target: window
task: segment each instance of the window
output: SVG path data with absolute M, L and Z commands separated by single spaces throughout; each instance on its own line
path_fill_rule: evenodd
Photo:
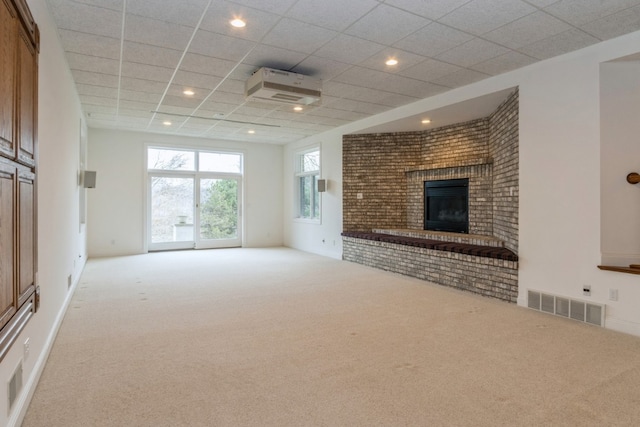
M 202 150 L 147 146 L 148 206 L 147 220 L 148 246 L 149 250 L 155 250 L 241 246 L 242 240 L 241 208 L 243 157 L 242 153 L 206 151 Z
M 296 173 L 295 177 L 296 183 L 296 191 L 297 195 L 296 200 L 297 204 L 296 214 L 297 218 L 319 221 L 320 217 L 320 199 L 317 184 L 320 174 L 320 151 L 318 147 L 311 150 L 296 154 Z

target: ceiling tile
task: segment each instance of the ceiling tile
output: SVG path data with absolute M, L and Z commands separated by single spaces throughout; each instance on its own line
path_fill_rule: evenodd
M 190 89 L 196 92 L 193 98 L 202 99 L 208 95 L 210 91 L 217 87 L 221 83 L 222 78 L 206 74 L 195 73 L 181 70 L 176 73 L 176 74 L 173 80 L 173 84 L 171 90 L 175 90 L 176 92 L 181 94 L 185 89 Z
M 562 33 L 548 37 L 544 39 L 517 49 L 523 53 L 529 55 L 540 60 L 549 58 L 588 46 L 598 42 L 598 39 L 578 29 L 572 29 Z
M 476 35 L 481 35 L 522 17 L 537 10 L 533 7 L 519 0 L 473 0 L 440 19 L 440 22 Z
M 110 9 L 115 11 L 122 12 L 123 8 L 124 2 L 123 0 L 73 0 L 77 3 L 88 5 L 97 6 L 103 8 Z M 65 0 L 47 0 L 53 8 L 59 8 L 64 6 Z
M 490 75 L 496 75 L 529 65 L 536 61 L 536 59 L 526 55 L 512 51 L 509 52 L 481 63 L 475 65 L 471 68 L 482 73 Z
M 153 115 L 150 110 L 146 109 L 140 109 L 138 108 L 134 109 L 124 108 L 121 106 L 118 110 L 119 116 L 127 116 L 137 118 L 143 118 L 149 120 Z
M 436 20 L 453 11 L 459 7 L 469 2 L 469 0 L 431 0 L 427 1 L 421 0 L 386 0 L 385 3 L 419 15 L 431 19 Z
M 328 103 L 331 97 L 335 97 L 338 102 L 340 98 L 346 97 L 350 96 L 357 91 L 363 89 L 355 86 L 348 85 L 350 84 L 339 82 L 334 79 L 323 83 L 323 104 Z
M 158 20 L 177 24 L 190 27 L 195 27 L 199 19 L 204 12 L 208 2 L 207 0 L 196 0 L 164 1 L 160 2 L 157 0 L 136 0 L 126 2 L 127 13 L 138 15 Z
M 577 26 L 602 18 L 638 4 L 637 0 L 562 0 L 545 8 L 545 11 L 565 21 Z
M 121 45 L 119 39 L 67 30 L 59 30 L 60 38 L 66 52 L 70 52 L 95 56 L 119 60 Z
M 152 93 L 136 91 L 128 90 L 120 90 L 120 99 L 123 100 L 140 101 L 145 102 L 152 103 L 157 105 L 161 99 L 161 93 Z
M 390 47 L 382 50 L 366 60 L 359 63 L 358 65 L 369 68 L 384 70 L 385 72 L 402 74 L 402 71 L 422 62 L 426 60 L 426 57 L 414 54 L 400 49 Z M 385 61 L 391 58 L 398 60 L 398 64 L 391 66 L 386 66 Z
M 472 39 L 471 35 L 435 22 L 434 22 L 400 41 L 394 44 L 394 46 L 426 57 L 432 57 Z
M 202 30 L 198 30 L 189 48 L 189 52 L 232 61 L 239 61 L 256 46 L 255 43 L 242 39 L 231 37 Z
M 297 0 L 271 0 L 267 1 L 261 0 L 233 0 L 233 3 L 249 7 L 266 11 L 270 11 L 274 13 L 281 14 L 285 13 Z
M 203 107 L 207 109 L 212 109 L 207 105 L 213 104 L 211 105 L 215 105 L 218 103 L 232 105 L 234 105 L 234 108 L 246 101 L 245 100 L 244 94 L 232 93 L 225 92 L 221 90 L 218 90 L 208 98 L 207 103 Z
M 45 0 L 58 23 L 58 31 L 90 126 L 102 126 L 178 135 L 193 135 L 230 140 L 283 144 L 357 120 L 550 57 L 578 49 L 604 39 L 640 30 L 640 0 L 323 0 L 125 0 Z M 291 106 L 245 100 L 243 87 L 248 77 L 260 66 L 289 70 L 324 80 L 322 103 L 305 108 L 302 113 L 293 113 Z M 279 128 L 210 120 L 218 114 L 238 121 L 271 123 Z M 232 28 L 228 21 L 233 17 L 243 17 L 248 25 L 241 29 Z M 125 38 L 120 59 L 122 14 L 126 4 Z M 395 57 L 401 62 L 392 68 L 383 64 L 388 57 Z M 188 99 L 181 92 L 188 87 L 197 93 Z M 160 123 L 169 116 L 174 123 L 169 129 Z M 249 127 L 258 128 L 255 135 L 246 134 Z M 150 113 L 160 107 L 166 114 Z
M 97 86 L 82 84 L 77 84 L 76 88 L 78 91 L 79 95 L 83 95 L 103 97 L 108 98 L 117 99 L 118 95 L 117 88 L 106 87 L 102 86 Z
M 409 77 L 425 81 L 432 81 L 441 77 L 458 71 L 461 67 L 433 59 L 429 59 L 427 60 L 399 73 L 400 74 Z
M 265 67 L 283 70 L 289 70 L 305 59 L 309 55 L 299 52 L 282 49 L 268 45 L 260 44 L 247 56 L 243 63 L 246 64 L 254 65 L 256 70 L 261 67 Z
M 386 96 L 379 99 L 379 103 L 391 107 L 396 107 L 408 104 L 420 100 L 416 97 L 397 94 L 387 93 Z M 441 86 L 431 85 L 430 87 L 433 91 L 434 95 L 448 90 L 448 88 Z
M 102 106 L 87 104 L 88 105 L 83 105 L 83 108 L 87 114 L 97 114 L 112 115 L 116 113 L 116 107 L 110 107 Z
M 484 79 L 490 76 L 483 73 L 472 70 L 466 69 L 461 69 L 461 70 L 446 76 L 440 78 L 433 81 L 435 84 L 451 88 L 455 88 L 467 85 Z
M 498 45 L 481 39 L 476 38 L 443 53 L 437 56 L 436 59 L 463 67 L 468 67 L 475 64 L 486 61 L 490 59 L 508 52 L 507 48 Z
M 72 70 L 76 70 L 92 72 L 98 72 L 104 74 L 108 74 L 117 76 L 119 72 L 119 61 L 112 59 L 98 57 L 89 55 L 79 54 L 69 52 L 67 55 L 67 59 L 69 66 Z
M 215 58 L 209 56 L 191 53 L 186 53 L 180 66 L 180 70 L 188 71 L 203 74 L 209 74 L 220 77 L 224 77 L 232 71 L 236 63 L 235 62 L 223 59 Z
M 381 4 L 345 31 L 345 33 L 386 45 L 390 45 L 398 41 L 431 22 L 430 20 L 404 11 L 396 8 Z
M 159 110 L 163 110 L 167 106 L 174 106 L 188 108 L 191 110 L 195 109 L 201 102 L 202 100 L 183 96 L 166 95 L 163 99 L 162 103 L 159 107 Z
M 80 95 L 80 99 L 82 103 L 89 105 L 96 105 L 110 107 L 117 107 L 117 100 L 112 98 L 108 98 L 95 96 L 85 95 Z
M 383 45 L 348 35 L 340 34 L 315 52 L 315 56 L 326 58 L 335 61 L 351 64 L 356 64 L 370 57 L 384 48 Z
M 127 77 L 122 77 L 121 82 L 121 89 L 127 90 L 144 92 L 153 93 L 163 93 L 166 87 L 166 83 Z
M 312 53 L 337 35 L 337 33 L 333 31 L 291 19 L 286 18 L 281 20 L 269 34 L 263 39 L 263 43 L 289 50 L 293 50 L 306 53 Z
M 539 11 L 524 17 L 483 35 L 484 38 L 507 47 L 514 49 L 518 48 L 556 34 L 569 30 L 571 26 L 564 22 L 544 12 Z
M 527 2 L 537 7 L 542 8 L 549 6 L 555 3 L 557 3 L 562 0 L 527 0 Z
M 309 56 L 292 69 L 292 71 L 324 80 L 328 80 L 343 72 L 352 65 L 341 62 L 315 56 Z
M 180 120 L 184 118 L 183 116 L 190 116 L 193 112 L 191 108 L 182 107 L 178 106 L 170 106 L 166 105 L 162 106 L 159 113 L 151 113 L 154 115 L 160 117 L 166 117 L 172 120 Z M 155 110 L 155 106 L 151 110 Z
M 186 48 L 194 29 L 188 27 L 163 21 L 155 20 L 135 15 L 127 14 L 124 36 L 125 40 L 182 51 Z
M 100 73 L 83 71 L 77 70 L 72 70 L 72 74 L 77 85 L 78 84 L 84 84 L 96 86 L 102 86 L 114 88 L 118 88 L 118 77 L 114 75 L 109 75 Z
M 230 79 L 228 78 L 222 82 L 222 84 L 217 88 L 221 92 L 225 92 L 233 94 L 237 94 L 244 97 L 245 82 L 240 80 Z
M 342 31 L 360 18 L 364 14 L 376 7 L 379 3 L 374 0 L 325 0 L 321 1 L 313 0 L 298 0 L 294 6 L 287 12 L 287 16 L 298 20 L 325 28 L 337 31 Z M 340 13 L 333 13 L 338 10 Z
M 334 81 L 362 87 L 376 89 L 381 87 L 389 74 L 379 71 L 361 67 L 353 67 L 336 77 Z
M 123 62 L 122 65 L 122 77 L 129 77 L 144 80 L 149 80 L 157 82 L 161 82 L 167 84 L 170 80 L 173 74 L 173 69 L 137 63 Z
M 640 27 L 640 5 L 608 16 L 589 23 L 582 27 L 585 31 L 601 40 L 606 40 L 638 30 Z
M 159 66 L 169 68 L 174 68 L 178 65 L 183 51 L 128 41 L 125 41 L 123 45 L 123 60 L 134 63 L 140 63 Z
M 121 33 L 122 25 L 122 12 L 106 8 L 75 2 L 65 2 L 56 2 L 56 7 L 51 7 L 51 12 L 55 19 L 59 28 L 67 30 L 71 30 L 79 32 L 114 38 L 119 38 Z
M 212 2 L 201 24 L 201 29 L 212 32 L 253 41 L 260 41 L 264 36 L 276 23 L 281 18 L 277 14 L 248 7 L 227 1 L 218 0 Z M 230 21 L 235 18 L 241 18 L 248 24 L 243 28 L 237 28 L 230 25 Z
M 124 109 L 138 110 L 146 113 L 154 110 L 158 107 L 155 103 L 151 103 L 139 101 L 129 100 L 120 100 L 119 108 Z
M 383 105 L 364 102 L 346 99 L 341 100 L 339 106 L 341 111 L 342 110 L 361 113 L 369 115 L 377 114 L 388 110 L 390 108 Z

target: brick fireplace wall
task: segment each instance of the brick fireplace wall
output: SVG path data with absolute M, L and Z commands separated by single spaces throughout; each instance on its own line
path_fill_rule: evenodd
M 516 91 L 489 117 L 489 155 L 493 162 L 493 235 L 505 242 L 505 246 L 518 254 L 518 228 L 519 192 L 519 130 L 518 126 L 519 112 L 518 92 Z
M 497 237 L 504 241 L 506 247 L 517 253 L 518 241 L 518 96 L 517 90 L 488 117 L 422 132 L 355 135 L 344 135 L 343 140 L 343 231 L 366 231 L 383 228 L 423 229 L 424 195 L 423 184 L 424 180 L 463 178 L 470 178 L 470 233 Z
M 343 232 L 357 231 L 366 232 L 383 229 L 385 233 L 406 232 L 421 235 L 424 225 L 424 181 L 464 178 L 469 178 L 469 233 L 483 236 L 518 254 L 518 188 L 519 184 L 518 133 L 518 94 L 517 90 L 488 117 L 422 132 L 357 135 L 343 136 Z M 518 293 L 518 261 L 498 261 L 480 257 L 344 236 L 343 241 L 343 259 L 504 300 L 515 303 Z M 443 239 L 454 238 L 447 234 Z

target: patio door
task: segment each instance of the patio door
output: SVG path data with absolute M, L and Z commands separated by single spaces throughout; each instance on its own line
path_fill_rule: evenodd
M 195 246 L 199 248 L 232 247 L 241 246 L 241 186 L 241 181 L 238 177 L 210 176 L 198 178 L 198 191 L 196 203 L 197 219 Z
M 218 153 L 157 148 L 148 148 L 148 210 L 147 221 L 148 247 L 149 251 L 162 250 L 237 247 L 242 246 L 242 194 L 241 155 L 237 154 Z

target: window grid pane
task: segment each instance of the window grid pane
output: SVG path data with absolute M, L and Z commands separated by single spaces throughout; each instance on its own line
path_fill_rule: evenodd
M 195 171 L 195 153 L 192 151 L 186 151 L 165 149 L 149 148 L 148 151 L 148 169 L 159 170 L 191 171 Z
M 242 173 L 242 158 L 241 154 L 229 153 L 203 152 L 199 152 L 199 170 L 203 172 Z

